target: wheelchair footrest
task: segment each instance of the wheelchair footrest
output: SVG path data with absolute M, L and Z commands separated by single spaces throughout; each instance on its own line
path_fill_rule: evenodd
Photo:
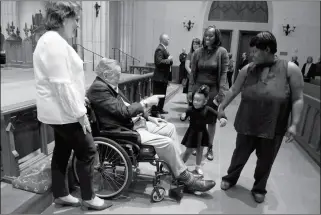
M 169 192 L 168 196 L 173 199 L 177 201 L 179 204 L 184 195 L 184 191 L 183 193 L 185 185 L 180 185 L 178 186 L 170 189 Z

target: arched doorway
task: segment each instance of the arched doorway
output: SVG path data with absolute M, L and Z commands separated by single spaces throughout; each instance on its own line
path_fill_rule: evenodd
M 209 1 L 204 16 L 204 22 L 203 29 L 213 24 L 222 31 L 222 42 L 226 49 L 233 54 L 233 59 L 235 62 L 235 69 L 240 64 L 241 54 L 245 52 L 249 53 L 249 49 L 248 44 L 250 39 L 260 31 L 272 31 L 273 15 L 272 2 L 266 1 Z

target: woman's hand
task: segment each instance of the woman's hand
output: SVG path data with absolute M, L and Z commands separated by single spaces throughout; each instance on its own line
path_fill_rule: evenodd
M 296 125 L 292 125 L 287 129 L 286 136 L 285 134 L 286 138 L 285 142 L 288 143 L 292 142 L 294 139 L 295 134 L 296 136 L 297 127 Z
M 218 116 L 217 117 L 219 121 L 221 118 L 226 118 L 225 112 L 221 107 L 220 105 L 218 108 Z
M 151 123 L 152 122 L 158 126 L 160 126 L 161 121 L 162 122 L 167 123 L 167 121 L 163 119 L 149 116 L 148 119 Z
M 82 128 L 85 135 L 86 135 L 87 131 L 86 133 L 87 130 L 90 134 L 91 132 L 91 128 L 89 120 L 87 116 L 87 114 L 83 115 L 82 117 L 78 118 L 78 122 L 79 122 Z

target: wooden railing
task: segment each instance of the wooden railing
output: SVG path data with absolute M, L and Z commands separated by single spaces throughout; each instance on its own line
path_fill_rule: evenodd
M 1 157 L 4 177 L 2 179 L 10 183 L 15 177 L 19 176 L 22 171 L 45 158 L 52 153 L 54 137 L 52 128 L 49 126 L 42 123 L 37 120 L 36 105 L 34 100 L 2 108 L 1 113 Z M 131 77 L 120 82 L 119 87 L 131 102 L 139 102 L 142 98 L 150 96 L 152 92 L 152 74 L 146 74 L 141 76 Z
M 295 139 L 311 157 L 311 158 L 317 162 L 320 167 L 320 96 L 320 87 L 315 85 L 315 87 L 305 82 L 304 106 L 303 112 L 301 118 L 301 120 L 298 126 L 298 130 Z
M 298 132 L 296 136 L 295 135 L 295 140 L 303 147 L 311 157 L 311 158 L 317 162 L 320 167 L 320 100 L 319 100 L 305 94 L 304 99 L 305 105 L 300 123 L 298 126 Z
M 129 69 L 130 67 L 129 72 L 131 74 L 142 74 L 153 73 L 155 69 L 155 67 L 145 66 L 130 66 Z
M 81 57 L 84 62 L 85 63 L 86 63 L 85 60 L 85 56 L 84 51 L 87 51 L 91 53 L 92 55 L 92 62 L 89 63 L 92 63 L 92 71 L 96 70 L 95 69 L 95 56 L 97 56 L 101 58 L 103 58 L 103 56 L 92 51 L 79 44 L 74 43 L 73 45 L 72 43 L 72 45 L 77 52 L 77 48 L 75 47 L 79 47 L 82 48 L 82 52 L 81 50 L 82 55 Z
M 136 65 L 141 62 L 136 58 L 132 56 L 117 48 L 112 48 L 113 52 L 113 59 L 117 60 L 121 65 L 122 71 L 127 72 L 129 71 L 129 66 L 134 66 L 136 63 Z

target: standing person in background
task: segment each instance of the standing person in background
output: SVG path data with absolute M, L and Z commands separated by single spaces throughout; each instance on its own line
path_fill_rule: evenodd
M 321 60 L 319 56 L 318 61 L 316 64 L 316 69 L 315 76 L 319 76 L 320 79 L 321 73 Z
M 4 36 L 2 33 L 2 30 L 0 25 L 0 33 L 1 37 L 0 40 L 1 38 L 0 43 L 0 64 L 5 64 L 6 62 L 6 56 L 4 48 L 5 37 Z
M 33 54 L 33 61 L 36 89 L 36 95 L 37 117 L 40 122 L 50 125 L 54 131 L 55 144 L 53 152 L 51 166 L 52 190 L 55 204 L 70 206 L 78 206 L 82 205 L 90 209 L 103 210 L 113 205 L 95 195 L 93 181 L 94 167 L 97 156 L 96 147 L 91 132 L 90 123 L 86 115 L 87 111 L 85 105 L 85 77 L 83 67 L 83 62 L 79 56 L 72 47 L 68 44 L 67 39 L 74 37 L 76 31 L 79 26 L 78 22 L 81 8 L 79 5 L 70 1 L 49 2 L 46 9 L 45 27 L 47 31 L 40 38 Z M 77 159 L 77 169 L 79 178 L 82 201 L 70 195 L 68 186 L 67 173 L 67 167 L 72 149 Z
M 241 66 L 239 66 L 237 71 L 235 71 L 234 79 L 234 83 L 236 79 L 238 75 L 238 74 L 243 67 L 249 63 L 247 54 L 245 51 L 242 55 L 242 61 L 240 65 Z
M 227 81 L 227 73 L 229 60 L 227 50 L 221 46 L 221 34 L 219 30 L 214 26 L 209 26 L 204 32 L 202 44 L 203 46 L 195 51 L 192 57 L 191 65 L 191 69 L 192 73 L 190 77 L 189 94 L 188 92 L 189 100 L 191 101 L 192 95 L 200 86 L 205 85 L 209 86 L 209 97 L 207 105 L 217 111 L 219 105 L 224 97 L 224 92 L 228 90 Z M 206 123 L 208 124 L 209 140 L 209 146 L 207 151 L 206 156 L 208 160 L 214 160 L 213 151 L 213 145 L 216 126 L 217 116 L 213 115 L 214 116 L 206 118 Z
M 295 63 L 298 67 L 299 66 L 298 59 L 298 57 L 296 56 L 292 56 L 292 58 L 291 62 Z
M 232 53 L 229 53 L 228 55 L 229 59 L 229 63 L 228 67 L 227 78 L 229 85 L 229 89 L 232 85 L 232 79 L 234 71 L 234 62 L 232 58 Z
M 161 34 L 159 40 L 160 40 L 160 44 L 158 46 L 155 51 L 154 57 L 155 69 L 153 76 L 153 94 L 166 95 L 166 92 L 168 84 L 171 74 L 171 67 L 173 63 L 173 57 L 168 53 L 167 48 L 169 44 L 169 36 L 166 34 Z M 165 98 L 160 98 L 159 102 L 157 106 L 152 106 L 151 111 L 152 116 L 160 118 L 165 118 L 160 114 L 168 114 L 168 112 L 163 109 L 164 107 Z
M 313 79 L 315 78 L 316 66 L 313 62 L 313 60 L 312 56 L 309 56 L 307 59 L 307 61 L 303 66 L 301 71 L 304 78 L 304 82 L 310 82 L 312 78 Z
M 179 56 L 180 63 L 179 70 L 179 83 L 183 83 L 182 82 L 184 79 L 187 80 L 187 72 L 185 67 L 186 57 L 187 59 L 186 49 L 184 48 L 183 47 L 182 52 Z M 186 86 L 186 83 L 185 84 Z
M 196 38 L 192 40 L 190 51 L 187 56 L 185 63 L 185 67 L 187 72 L 187 81 L 186 85 L 183 90 L 183 93 L 188 93 L 189 82 L 191 73 L 191 59 L 194 52 L 196 50 L 201 46 L 201 40 L 198 38 Z M 191 106 L 191 101 L 188 100 L 188 96 L 187 99 L 189 106 Z

